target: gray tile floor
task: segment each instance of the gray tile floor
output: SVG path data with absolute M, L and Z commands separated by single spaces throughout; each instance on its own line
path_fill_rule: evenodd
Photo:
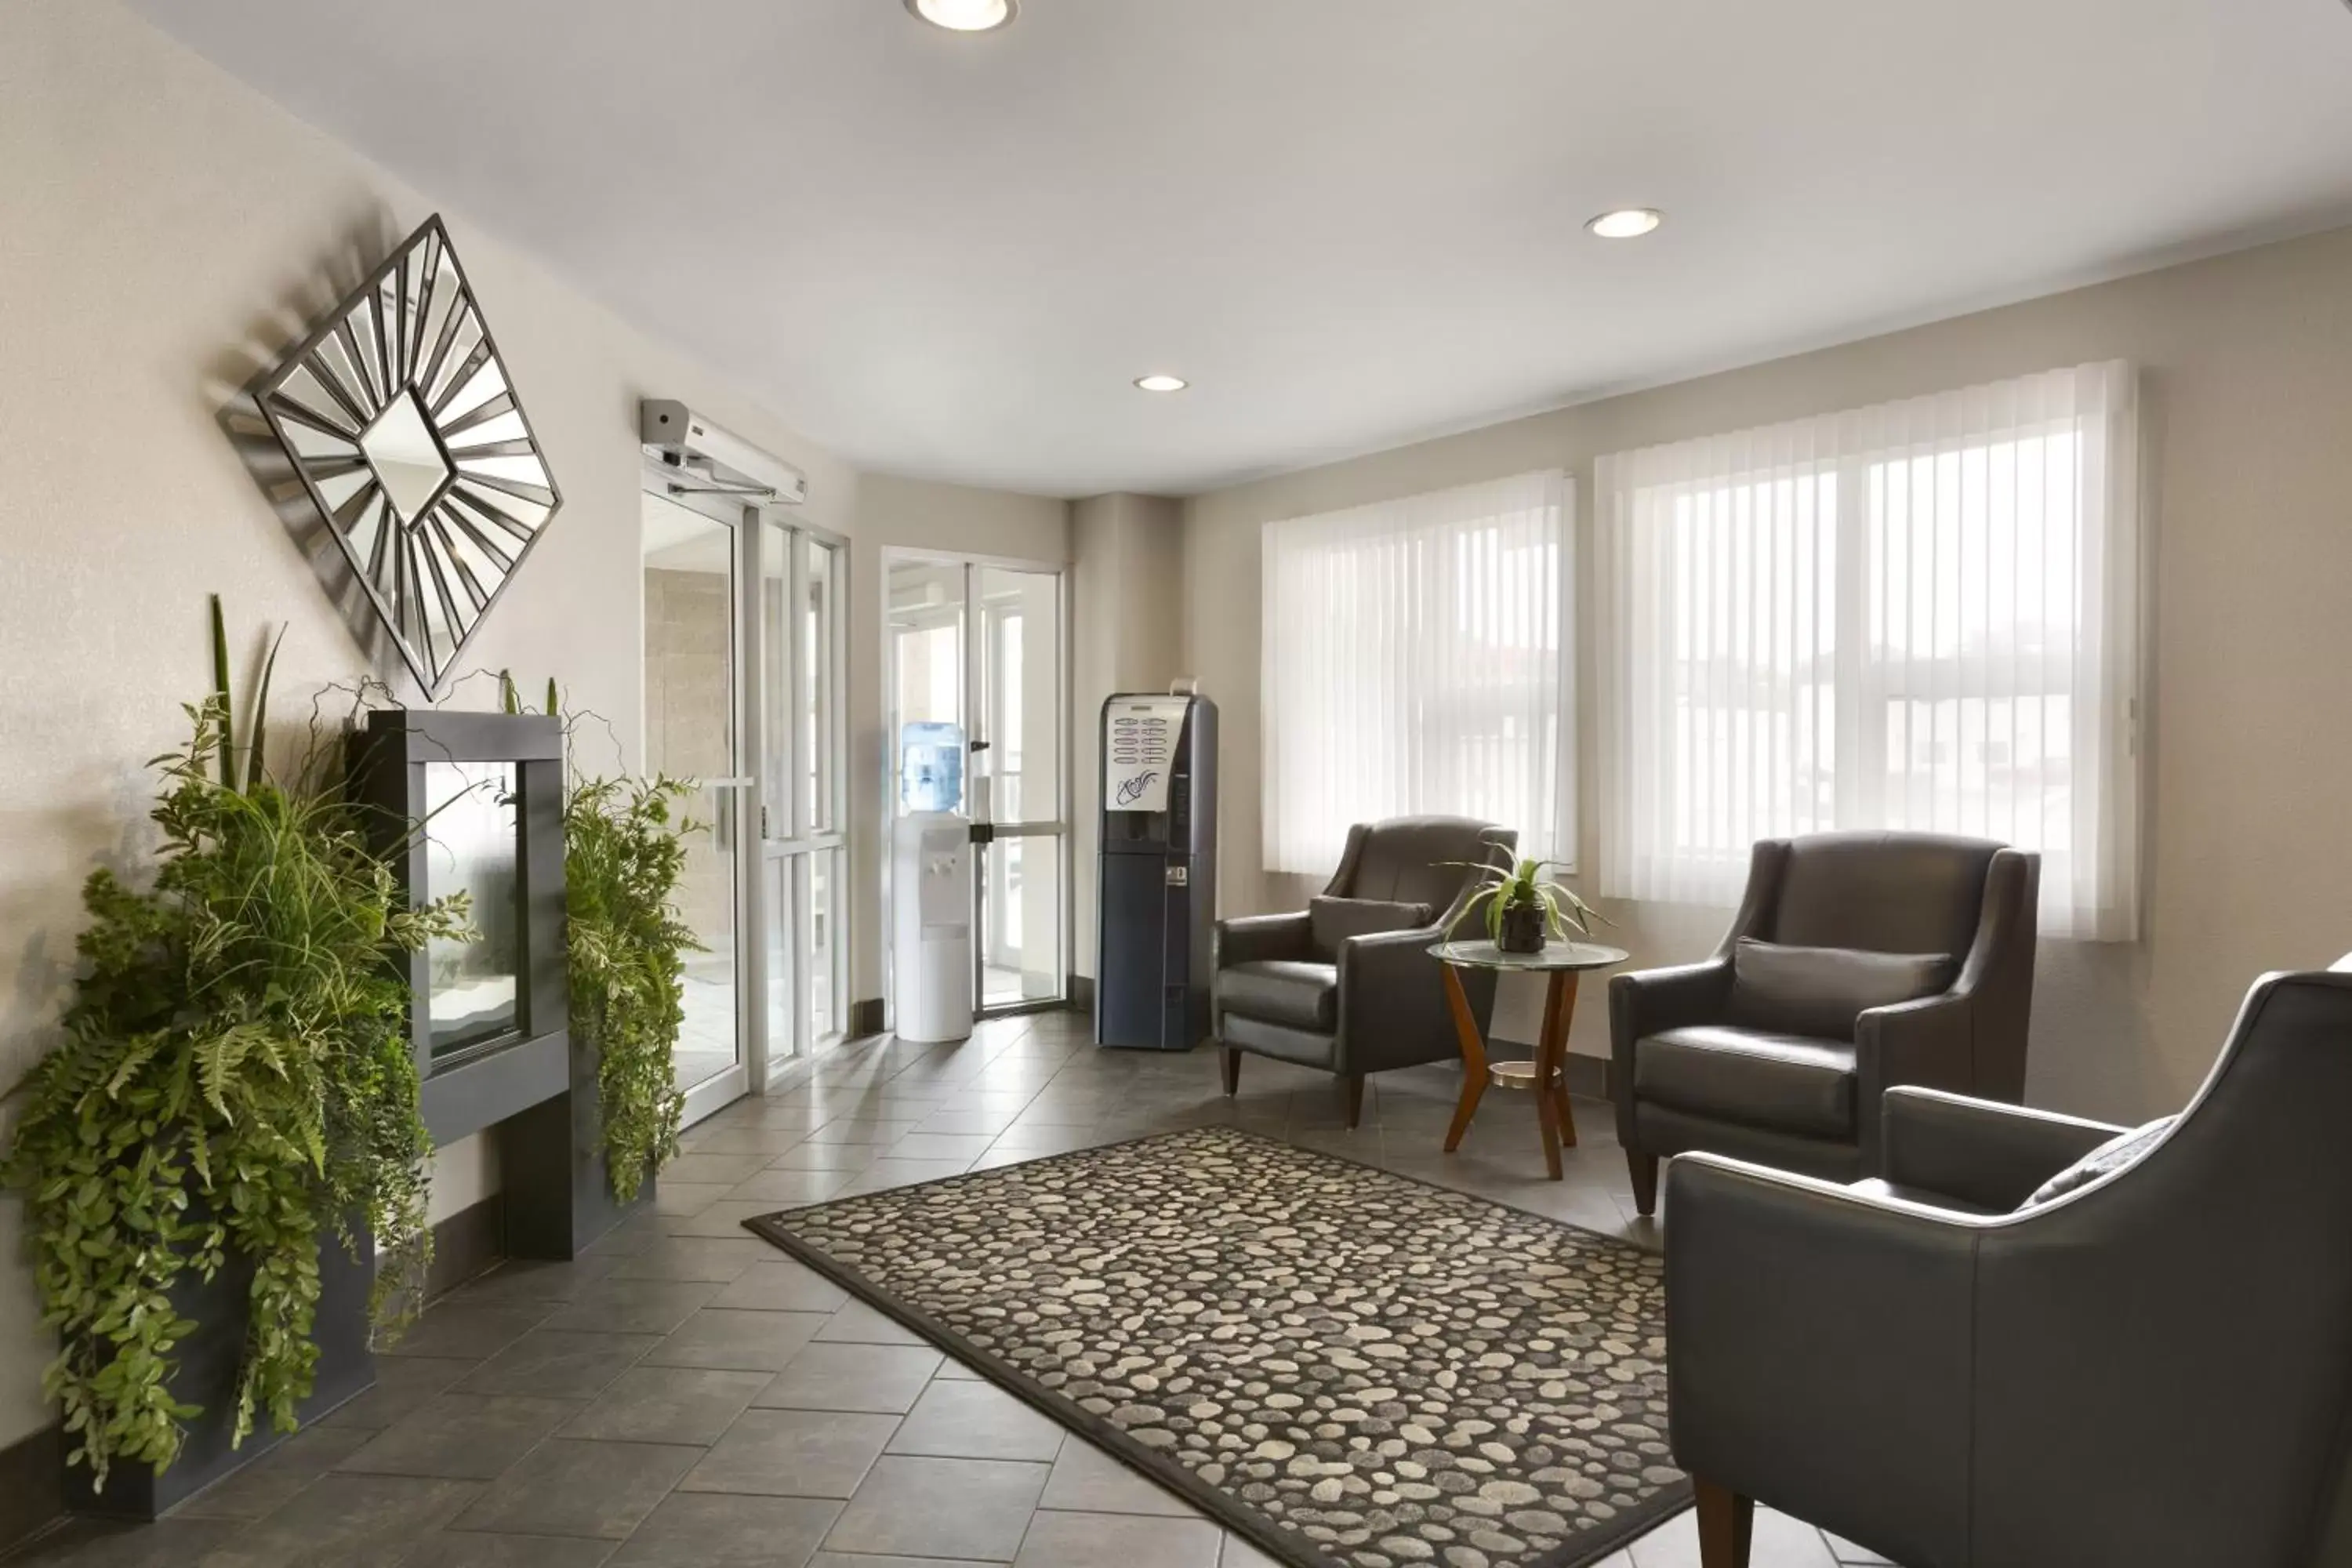
M 506 1265 L 439 1301 L 381 1367 L 378 1388 L 154 1526 L 131 1530 L 77 1524 L 37 1543 L 23 1561 L 109 1568 L 201 1563 L 223 1568 L 334 1563 L 567 1568 L 759 1564 L 790 1568 L 943 1568 L 1008 1562 L 1021 1568 L 1238 1568 L 1267 1560 L 1222 1528 L 739 1227 L 744 1215 L 1192 1124 L 1232 1121 L 1654 1246 L 1653 1228 L 1637 1221 L 1604 1106 L 1581 1103 L 1564 1183 L 1544 1180 L 1531 1100 L 1492 1093 L 1459 1155 L 1439 1150 L 1459 1076 L 1444 1066 L 1374 1079 L 1360 1131 L 1346 1131 L 1326 1077 L 1251 1058 L 1236 1100 L 1221 1097 L 1213 1051 L 1175 1056 L 1097 1050 L 1071 1014 L 993 1021 L 957 1047 L 859 1041 L 797 1068 L 781 1091 L 735 1105 L 688 1133 L 687 1151 L 661 1180 L 658 1205 L 572 1263 Z M 1785 1518 L 1759 1518 L 1755 1568 L 1827 1568 L 1880 1561 Z M 1696 1542 L 1686 1515 L 1609 1559 L 1602 1568 L 1696 1568 Z

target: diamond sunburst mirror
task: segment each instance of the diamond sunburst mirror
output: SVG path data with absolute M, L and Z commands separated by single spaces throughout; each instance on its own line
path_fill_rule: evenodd
M 407 666 L 431 698 L 561 505 L 562 498 L 438 216 L 430 218 L 257 385 L 259 408 Z

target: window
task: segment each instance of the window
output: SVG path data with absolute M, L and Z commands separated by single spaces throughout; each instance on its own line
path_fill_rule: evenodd
M 1267 869 L 1325 876 L 1337 865 L 1350 824 L 1413 813 L 1475 816 L 1517 830 L 1523 853 L 1570 859 L 1574 849 L 1571 692 L 1567 624 L 1571 559 L 1565 476 L 1555 470 L 1265 526 L 1264 536 L 1262 740 Z
M 2042 855 L 2041 925 L 2044 934 L 2130 941 L 2137 932 L 2138 546 L 2136 394 L 2128 366 L 2105 363 L 1812 420 L 1603 458 L 1596 469 L 1601 891 L 1616 897 L 1727 904 L 1738 900 L 1755 838 L 1838 828 L 1935 830 L 1998 838 Z

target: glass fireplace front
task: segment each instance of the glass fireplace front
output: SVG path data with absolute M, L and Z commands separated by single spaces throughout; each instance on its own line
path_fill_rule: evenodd
M 426 900 L 462 890 L 469 894 L 478 942 L 435 939 L 428 948 L 429 991 L 427 998 L 430 1051 L 436 1060 L 514 1036 L 522 1031 L 519 782 L 517 763 L 497 762 L 430 762 L 425 764 Z

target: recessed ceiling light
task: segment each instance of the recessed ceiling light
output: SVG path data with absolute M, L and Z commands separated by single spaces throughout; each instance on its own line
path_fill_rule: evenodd
M 1639 237 L 1654 232 L 1663 222 L 1663 214 L 1656 210 L 1646 208 L 1629 208 L 1610 211 L 1590 219 L 1586 226 L 1592 234 L 1603 238 L 1619 239 Z
M 1017 0 L 906 0 L 907 8 L 917 16 L 944 29 L 960 32 L 982 32 L 1000 28 L 1013 20 L 1017 11 Z
M 1173 393 L 1186 389 L 1189 383 L 1182 378 L 1171 374 L 1153 374 L 1138 378 L 1134 384 L 1139 389 L 1154 393 Z

